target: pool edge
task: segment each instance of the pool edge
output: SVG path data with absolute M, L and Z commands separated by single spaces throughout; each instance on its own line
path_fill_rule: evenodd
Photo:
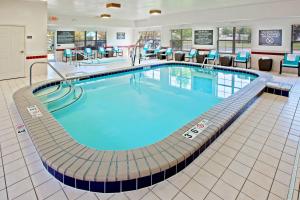
M 65 137 L 69 139 L 68 135 L 56 121 L 56 127 L 50 129 L 46 122 L 50 119 L 50 124 L 55 126 L 55 120 L 42 106 L 39 101 L 33 97 L 32 92 L 39 87 L 45 87 L 50 84 L 54 84 L 58 81 L 48 81 L 47 83 L 37 84 L 32 88 L 26 87 L 21 89 L 14 94 L 14 99 L 26 127 L 46 169 L 57 179 L 65 184 L 77 188 L 97 192 L 120 192 L 138 189 L 152 185 L 164 180 L 179 172 L 187 166 L 205 150 L 228 127 L 264 92 L 265 86 L 265 82 L 271 77 L 262 73 L 239 69 L 227 68 L 217 66 L 217 68 L 233 71 L 240 71 L 258 75 L 258 78 L 237 93 L 226 99 L 212 108 L 207 112 L 201 115 L 195 120 L 191 121 L 179 130 L 173 133 L 168 137 L 162 141 L 145 148 L 141 148 L 126 152 L 127 159 L 122 155 L 122 151 L 101 151 L 110 154 L 107 162 L 116 164 L 121 161 L 123 166 L 127 163 L 127 167 L 131 168 L 129 162 L 136 166 L 137 169 L 127 171 L 119 173 L 118 168 L 108 169 L 104 181 L 99 177 L 92 178 L 85 173 L 78 173 L 79 169 L 85 166 L 85 162 L 91 162 L 93 161 L 79 156 L 74 152 L 65 152 L 65 154 L 70 154 L 77 159 L 73 163 L 67 166 L 63 163 L 58 166 L 54 164 L 57 160 L 65 158 L 63 156 L 58 158 L 54 157 L 58 154 L 64 153 L 54 147 L 59 147 L 68 140 L 60 140 Z M 214 123 L 199 135 L 192 141 L 183 138 L 182 134 L 203 119 L 207 119 Z M 30 105 L 37 105 L 43 114 L 43 117 L 33 119 L 28 113 L 26 108 Z M 98 156 L 100 151 L 94 150 L 81 145 L 77 144 L 80 153 L 90 158 L 94 156 Z M 198 66 L 197 64 L 176 62 L 167 62 L 167 64 L 184 64 Z M 91 75 L 94 77 L 112 74 L 110 73 L 103 73 L 105 74 Z M 142 69 L 144 66 L 139 66 L 131 70 Z M 173 145 L 177 145 L 182 152 L 179 152 Z M 111 170 L 116 172 L 110 177 Z M 151 65 L 153 67 L 163 65 L 159 64 Z M 129 153 L 134 159 L 128 159 Z M 53 142 L 53 146 L 49 146 L 49 142 Z M 77 163 L 77 167 L 73 167 L 72 164 Z M 35 133 L 42 130 L 43 134 Z M 112 73 L 120 73 L 120 69 L 118 71 Z M 93 163 L 87 169 L 91 169 Z M 55 155 L 50 152 L 56 151 Z M 99 176 L 98 170 L 95 175 Z M 87 75 L 80 78 L 87 78 Z M 63 137 L 56 137 L 62 134 Z M 96 162 L 96 157 L 92 160 Z M 101 161 L 103 163 L 103 155 Z M 56 134 L 56 131 L 61 133 Z

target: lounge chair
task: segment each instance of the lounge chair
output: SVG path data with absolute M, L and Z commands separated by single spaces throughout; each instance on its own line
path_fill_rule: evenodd
M 283 61 L 282 59 L 280 65 L 280 70 L 279 74 L 283 73 L 282 72 L 282 68 L 284 67 L 289 68 L 298 68 L 298 76 L 300 76 L 300 55 L 298 54 L 286 54 L 285 53 Z
M 98 53 L 97 51 L 98 55 L 98 58 L 100 54 L 100 58 L 101 58 L 105 57 L 108 53 L 107 52 L 104 48 L 105 47 L 98 47 Z
M 208 54 L 203 63 L 204 65 L 206 61 L 208 64 L 208 61 L 213 61 L 214 66 L 215 65 L 217 60 L 219 57 L 219 53 L 215 50 L 210 50 Z
M 193 61 L 196 56 L 196 54 L 199 52 L 195 49 L 191 49 L 189 53 L 186 55 L 185 54 L 185 59 L 188 59 L 189 63 L 191 61 Z
M 72 60 L 73 54 L 71 49 L 65 49 L 63 54 L 63 58 L 65 58 L 65 60 L 67 63 L 69 58 L 70 59 Z
M 89 58 L 93 59 L 94 57 L 94 56 L 93 52 L 91 48 L 85 48 L 84 51 L 84 55 L 86 59 L 91 59 Z
M 157 58 L 158 53 L 162 52 L 161 51 L 161 50 L 160 46 L 159 46 L 155 48 L 154 53 L 156 56 Z
M 113 48 L 113 52 L 117 55 L 115 56 L 123 56 L 123 50 L 116 46 L 114 46 Z
M 251 55 L 249 51 L 242 51 L 238 52 L 236 57 L 234 58 L 233 65 L 234 67 L 237 66 L 237 63 L 244 63 L 246 65 L 246 69 L 248 69 L 248 61 L 249 63 L 250 61 L 250 66 L 249 68 L 251 68 Z
M 172 60 L 173 58 L 173 49 L 172 48 L 168 48 L 165 52 L 166 53 L 159 54 L 162 56 L 166 56 L 166 57 L 167 60 L 168 62 L 170 55 Z

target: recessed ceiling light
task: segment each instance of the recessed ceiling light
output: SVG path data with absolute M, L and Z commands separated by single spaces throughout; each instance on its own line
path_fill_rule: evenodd
M 101 14 L 100 17 L 104 19 L 111 18 L 111 15 L 109 14 Z
M 148 12 L 152 15 L 160 15 L 161 14 L 161 10 L 155 9 L 151 10 Z
M 117 3 L 107 3 L 106 6 L 106 8 L 121 8 L 121 4 Z

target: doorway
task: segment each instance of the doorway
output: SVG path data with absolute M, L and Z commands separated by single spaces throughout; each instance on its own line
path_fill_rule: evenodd
M 48 31 L 47 33 L 48 49 L 48 61 L 55 61 L 55 31 Z
M 25 27 L 19 26 L 0 26 L 0 80 L 7 79 L 16 78 L 25 76 Z

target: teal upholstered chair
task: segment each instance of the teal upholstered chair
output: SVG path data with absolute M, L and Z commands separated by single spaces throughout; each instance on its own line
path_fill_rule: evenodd
M 64 57 L 66 62 L 67 62 L 69 58 L 70 59 L 72 60 L 73 54 L 72 55 L 72 50 L 70 49 L 65 49 L 63 53 L 63 59 Z
M 195 58 L 198 51 L 195 49 L 191 49 L 189 53 L 184 57 L 187 59 L 189 60 L 187 61 L 193 61 L 194 57 Z
M 93 58 L 94 56 L 93 57 L 93 52 L 91 48 L 85 48 L 84 50 L 84 54 L 86 58 Z
M 116 56 L 120 55 L 118 56 L 123 56 L 123 50 L 116 46 L 114 46 L 113 48 L 113 52 L 117 55 Z
M 100 54 L 100 58 L 102 58 L 106 56 L 107 54 L 107 53 L 104 47 L 98 47 L 98 57 Z
M 206 61 L 213 61 L 213 64 L 215 64 L 217 59 L 219 58 L 219 54 L 218 51 L 214 50 L 210 50 L 205 60 Z
M 155 54 L 159 53 L 161 49 L 159 45 L 158 47 L 155 48 L 154 53 Z
M 170 55 L 172 60 L 173 58 L 173 49 L 171 48 L 167 48 L 167 50 L 165 51 L 166 52 L 159 55 L 166 56 L 166 59 L 169 60 Z
M 145 44 L 143 48 L 143 49 L 146 53 L 148 51 L 150 47 L 149 48 L 149 44 Z
M 160 46 L 159 46 L 155 48 L 154 53 L 157 58 L 158 58 L 158 54 L 162 51 L 161 50 Z
M 300 76 L 300 55 L 298 54 L 286 54 L 285 53 L 283 61 L 282 59 L 280 65 L 280 73 L 279 71 L 280 75 L 282 72 L 282 68 L 284 67 L 289 68 L 293 68 L 298 69 L 298 76 Z
M 251 62 L 251 55 L 249 51 L 240 51 L 240 53 L 239 51 L 234 59 L 233 64 L 235 67 L 237 63 L 242 63 L 246 64 L 246 70 L 248 67 L 248 62 Z M 251 69 L 251 64 L 250 67 Z

